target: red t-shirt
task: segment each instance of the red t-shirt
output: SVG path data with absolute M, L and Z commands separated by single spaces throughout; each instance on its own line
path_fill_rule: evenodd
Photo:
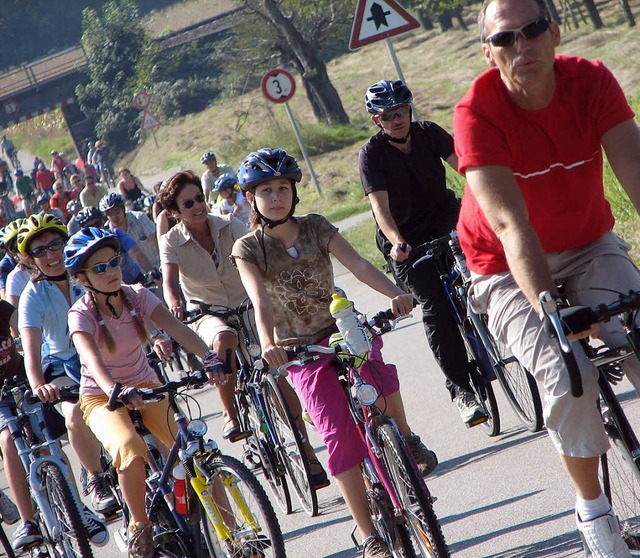
M 36 181 L 40 190 L 51 190 L 53 184 L 55 180 L 55 176 L 53 172 L 47 169 L 37 171 L 36 176 Z
M 604 193 L 602 173 L 603 165 L 601 138 L 610 129 L 634 116 L 618 83 L 609 70 L 601 63 L 573 57 L 557 56 L 555 64 L 556 92 L 549 106 L 541 110 L 531 111 L 520 108 L 511 102 L 497 69 L 491 69 L 479 76 L 454 111 L 454 135 L 460 170 L 463 174 L 466 168 L 492 165 L 509 167 L 513 172 L 527 204 L 530 221 L 547 253 L 573 249 L 588 244 L 613 227 L 614 219 Z M 497 273 L 508 269 L 502 245 L 488 223 L 474 196 L 466 185 L 457 230 L 470 269 L 479 274 Z

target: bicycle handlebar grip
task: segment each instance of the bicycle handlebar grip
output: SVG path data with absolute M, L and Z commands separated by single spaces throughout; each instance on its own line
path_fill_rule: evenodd
M 109 411 L 113 411 L 124 405 L 118 400 L 118 399 L 123 387 L 121 383 L 115 383 L 109 395 L 109 398 L 106 407 Z
M 577 398 L 582 396 L 584 392 L 580 370 L 574 355 L 573 351 L 566 353 L 562 350 L 561 353 L 569 374 L 571 394 Z

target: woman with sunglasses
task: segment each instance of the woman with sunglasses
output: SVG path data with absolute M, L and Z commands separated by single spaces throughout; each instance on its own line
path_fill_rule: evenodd
M 173 315 L 179 319 L 183 318 L 181 287 L 188 307 L 197 308 L 189 301 L 196 300 L 209 304 L 236 307 L 247 297 L 237 271 L 229 259 L 234 241 L 246 233 L 246 226 L 231 215 L 219 216 L 209 214 L 200 179 L 192 171 L 184 171 L 172 176 L 159 197 L 163 207 L 177 220 L 177 224 L 161 237 L 160 249 L 162 268 L 164 298 Z M 204 316 L 190 327 L 218 354 L 225 354 L 228 349 L 235 350 L 237 343 L 236 330 L 221 319 L 213 316 Z M 235 374 L 219 390 L 225 422 L 222 433 L 223 438 L 232 440 L 241 433 L 234 404 Z
M 18 316 L 18 324 L 23 347 L 26 373 L 34 394 L 44 402 L 51 402 L 59 398 L 59 385 L 77 385 L 80 380 L 80 363 L 78 355 L 68 333 L 67 316 L 71 306 L 85 292 L 82 287 L 69 279 L 63 264 L 63 248 L 67 239 L 67 230 L 61 221 L 50 215 L 31 215 L 20 228 L 17 237 L 17 247 L 34 274 L 21 295 Z M 101 446 L 83 420 L 79 403 L 61 402 L 60 408 L 64 416 L 70 443 L 81 463 L 89 473 L 89 486 L 91 493 L 92 505 L 99 513 L 109 513 L 117 509 L 117 503 L 101 475 L 102 469 L 99 458 Z M 84 514 L 89 533 L 94 544 L 103 545 L 108 542 L 108 533 L 103 522 L 85 506 Z M 25 520 L 19 529 L 26 536 L 19 540 L 25 540 L 38 535 L 38 528 L 35 523 Z
M 212 380 L 223 378 L 222 363 L 198 336 L 174 317 L 155 295 L 144 287 L 123 285 L 120 267 L 120 246 L 115 234 L 96 228 L 84 228 L 70 238 L 64 250 L 64 265 L 70 275 L 86 288 L 87 293 L 72 306 L 68 317 L 69 331 L 82 359 L 80 403 L 86 422 L 110 454 L 119 476 L 120 487 L 131 514 L 128 532 L 129 557 L 150 558 L 155 552 L 152 529 L 145 512 L 146 444 L 136 432 L 127 409 L 107 410 L 108 395 L 117 383 L 123 386 L 121 397 L 127 400 L 129 408 L 139 408 L 149 429 L 165 446 L 170 447 L 176 434 L 175 427 L 167 418 L 170 412 L 167 400 L 145 404 L 135 388 L 159 386 L 155 373 L 147 361 L 144 348 L 149 336 L 147 329 L 153 326 L 162 328 L 176 341 L 201 358 Z M 157 329 L 150 335 L 154 339 L 167 336 Z

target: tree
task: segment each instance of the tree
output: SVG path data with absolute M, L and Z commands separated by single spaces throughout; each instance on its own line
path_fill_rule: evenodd
M 135 138 L 139 125 L 140 113 L 132 104 L 133 95 L 141 84 L 140 74 L 148 67 L 153 49 L 142 25 L 134 0 L 110 0 L 104 4 L 101 16 L 94 9 L 86 8 L 82 15 L 82 44 L 87 56 L 88 63 L 86 69 L 87 82 L 78 86 L 75 92 L 83 112 L 94 122 L 97 134 L 117 153 L 131 149 L 135 144 Z
M 301 74 L 304 87 L 316 117 L 330 125 L 348 123 L 349 119 L 344 109 L 340 98 L 328 75 L 325 63 L 320 56 L 317 43 L 304 36 L 294 21 L 294 15 L 285 16 L 275 0 L 243 0 L 244 5 L 267 21 L 284 41 L 280 43 L 281 54 L 291 62 Z M 339 11 L 331 0 L 320 0 L 311 6 L 307 3 L 290 0 L 280 6 L 292 8 L 297 5 L 296 13 L 298 17 L 302 14 L 315 21 L 314 29 L 321 32 L 331 28 L 334 22 L 333 16 Z

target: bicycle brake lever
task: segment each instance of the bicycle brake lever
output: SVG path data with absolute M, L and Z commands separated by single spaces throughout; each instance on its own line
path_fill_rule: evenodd
M 565 335 L 559 315 L 556 301 L 550 291 L 545 291 L 539 294 L 539 300 L 540 306 L 544 314 L 550 321 L 556 333 L 560 347 L 564 353 L 570 353 L 571 351 L 570 344 Z

